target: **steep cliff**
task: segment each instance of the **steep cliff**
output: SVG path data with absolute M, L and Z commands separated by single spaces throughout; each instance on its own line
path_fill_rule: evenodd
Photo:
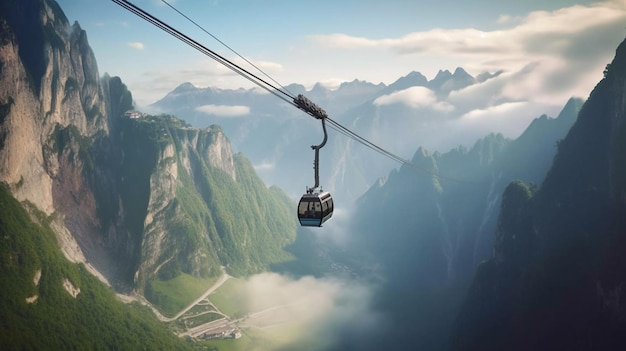
M 3 1 L 2 6 L 2 38 L 0 42 L 0 55 L 2 62 L 0 76 L 0 101 L 4 107 L 2 119 L 2 142 L 3 150 L 0 157 L 0 180 L 12 184 L 12 191 L 18 199 L 31 201 L 49 215 L 54 211 L 53 184 L 61 171 L 59 161 L 49 155 L 54 149 L 55 133 L 71 125 L 82 135 L 91 137 L 100 132 L 108 132 L 105 117 L 108 108 L 104 101 L 98 78 L 98 72 L 93 54 L 88 45 L 85 33 L 78 24 L 70 27 L 66 18 L 56 3 L 44 1 L 31 1 L 23 2 Z
M 123 153 L 120 166 L 121 172 L 120 184 L 122 201 L 126 209 L 137 214 L 129 218 L 129 227 L 142 239 L 137 241 L 141 260 L 134 276 L 135 283 L 140 287 L 158 274 L 159 279 L 166 280 L 183 273 L 199 277 L 215 276 L 221 273 L 220 266 L 224 265 L 231 274 L 239 275 L 266 270 L 270 264 L 286 260 L 291 257 L 281 249 L 295 239 L 296 224 L 289 198 L 278 189 L 267 189 L 254 172 L 248 161 L 240 154 L 233 154 L 229 142 L 217 125 L 199 131 L 170 116 L 146 116 L 136 119 L 125 118 L 120 123 L 119 138 Z
M 0 181 L 7 183 L 17 200 L 30 202 L 47 215 L 54 215 L 54 222 L 63 250 L 71 261 L 86 261 L 82 251 L 95 247 L 102 239 L 95 235 L 102 227 L 96 212 L 96 200 L 92 191 L 96 170 L 91 147 L 107 138 L 109 127 L 106 117 L 110 115 L 110 105 L 101 86 L 95 58 L 88 44 L 86 34 L 77 23 L 70 26 L 64 14 L 54 1 L 1 1 L 0 24 L 2 28 L 0 46 L 0 102 L 3 107 L 0 122 Z
M 560 142 L 553 165 L 541 187 L 536 193 L 528 192 L 521 202 L 519 196 L 510 196 L 502 205 L 493 257 L 479 267 L 457 322 L 451 345 L 454 350 L 548 350 L 561 349 L 578 350 L 613 350 L 626 348 L 626 338 L 623 333 L 626 323 L 626 311 L 620 302 L 625 296 L 626 261 L 623 254 L 626 247 L 626 198 L 625 194 L 626 170 L 626 41 L 617 50 L 615 58 L 581 110 L 578 119 L 565 139 Z M 508 186 L 505 196 L 515 194 L 514 189 L 523 189 L 525 185 L 519 183 Z

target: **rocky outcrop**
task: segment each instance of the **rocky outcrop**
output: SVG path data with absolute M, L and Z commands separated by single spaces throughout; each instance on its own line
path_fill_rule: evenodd
M 2 67 L 0 74 L 0 102 L 5 106 L 0 127 L 3 147 L 0 153 L 0 180 L 10 185 L 17 199 L 30 201 L 47 214 L 51 214 L 56 208 L 53 190 L 55 182 L 62 181 L 59 177 L 63 164 L 55 157 L 61 150 L 56 150 L 56 132 L 71 125 L 82 136 L 92 136 L 96 133 L 107 133 L 107 124 L 103 117 L 107 114 L 107 109 L 99 83 L 97 66 L 92 52 L 88 45 L 85 32 L 76 24 L 71 27 L 56 3 L 48 1 L 9 2 L 3 2 L 3 12 L 13 15 L 2 19 L 3 38 L 0 44 L 0 60 Z M 37 14 L 35 22 L 30 22 L 32 14 Z M 29 40 L 20 40 L 30 34 Z

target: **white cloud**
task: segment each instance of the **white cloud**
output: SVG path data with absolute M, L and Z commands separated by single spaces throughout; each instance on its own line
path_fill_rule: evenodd
M 196 111 L 202 112 L 211 115 L 222 117 L 237 117 L 247 115 L 250 113 L 250 108 L 246 106 L 236 105 L 233 106 L 229 105 L 214 105 L 210 104 L 197 107 Z
M 388 95 L 384 95 L 378 98 L 374 101 L 374 105 L 381 106 L 395 104 L 403 104 L 409 107 L 417 109 L 420 108 L 430 108 L 439 111 L 450 111 L 454 109 L 454 107 L 445 101 L 438 101 L 433 91 L 425 87 L 415 86 L 404 90 L 394 92 Z
M 526 104 L 522 102 L 508 102 L 500 105 L 492 106 L 485 109 L 476 109 L 464 114 L 460 119 L 466 119 L 471 121 L 481 119 L 486 116 L 504 114 L 509 114 L 516 109 L 524 107 Z
M 346 79 L 336 78 L 330 78 L 319 82 L 319 84 L 326 88 L 330 90 L 335 90 L 339 88 L 342 83 L 346 82 Z
M 145 45 L 143 43 L 139 42 L 130 42 L 126 45 L 134 49 L 139 50 L 143 50 L 145 49 Z
M 462 67 L 475 74 L 486 71 L 524 72 L 518 85 L 510 81 L 504 94 L 512 96 L 523 95 L 526 99 L 563 100 L 571 96 L 586 96 L 601 77 L 603 68 L 612 58 L 616 46 L 623 40 L 626 17 L 626 0 L 615 0 L 584 6 L 577 5 L 552 11 L 534 11 L 523 17 L 515 18 L 502 14 L 498 30 L 482 30 L 474 28 L 440 29 L 409 33 L 401 37 L 374 39 L 346 35 L 341 33 L 312 36 L 311 40 L 321 50 L 328 48 L 347 51 L 359 49 L 360 56 L 392 54 L 399 60 L 406 56 L 414 57 L 415 65 L 427 62 L 431 65 L 443 62 Z
M 465 143 L 472 143 L 476 140 L 492 132 L 501 133 L 506 137 L 511 138 L 517 138 L 528 126 L 532 120 L 547 112 L 550 107 L 543 104 L 525 101 L 517 101 L 515 102 L 505 102 L 500 104 L 472 110 L 464 114 L 451 125 L 450 131 L 458 139 L 465 139 Z M 549 115 L 555 116 L 556 112 Z M 561 108 L 563 104 L 561 104 L 557 110 Z
M 304 344 L 322 349 L 327 349 L 336 342 L 340 332 L 348 328 L 374 331 L 379 318 L 377 314 L 370 310 L 371 292 L 364 286 L 332 278 L 324 278 L 320 279 L 309 276 L 297 279 L 292 279 L 273 273 L 263 273 L 251 277 L 246 280 L 242 289 L 242 302 L 250 313 L 241 325 L 244 329 L 249 328 L 289 326 L 289 333 L 274 341 L 279 345 L 272 345 L 278 349 Z
M 506 23 L 510 21 L 511 21 L 512 17 L 510 15 L 504 14 L 498 18 L 497 23 Z
M 557 53 L 562 46 L 575 40 L 571 35 L 597 30 L 610 23 L 622 23 L 626 17 L 626 7 L 623 0 L 600 3 L 589 6 L 574 6 L 557 10 L 552 12 L 542 11 L 532 12 L 515 25 L 507 29 L 487 31 L 472 28 L 458 29 L 444 29 L 438 28 L 422 32 L 411 33 L 399 38 L 372 39 L 351 36 L 339 33 L 327 35 L 315 35 L 310 38 L 319 45 L 345 49 L 370 48 L 390 49 L 403 54 L 417 53 L 438 54 L 461 54 L 473 56 L 491 57 L 494 52 L 504 56 L 516 56 L 522 53 Z M 503 15 L 497 20 L 502 23 L 509 23 L 513 19 L 507 15 Z
M 275 163 L 269 162 L 266 162 L 262 163 L 253 165 L 253 168 L 258 172 L 273 170 L 275 167 Z

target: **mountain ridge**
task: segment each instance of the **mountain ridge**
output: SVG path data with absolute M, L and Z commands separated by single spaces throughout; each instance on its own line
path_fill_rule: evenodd
M 566 137 L 559 142 L 557 154 L 545 180 L 537 190 L 519 181 L 507 186 L 496 233 L 493 256 L 479 267 L 455 325 L 451 340 L 451 350 L 481 349 L 485 350 L 564 349 L 622 349 L 626 343 L 622 330 L 626 321 L 624 309 L 614 302 L 623 298 L 624 273 L 626 266 L 623 256 L 626 229 L 624 191 L 626 160 L 622 151 L 626 138 L 626 106 L 623 101 L 626 94 L 626 40 L 620 44 L 604 78 L 598 83 L 581 109 L 577 120 Z
M 385 278 L 381 289 L 382 300 L 396 302 L 381 302 L 380 309 L 394 316 L 397 327 L 372 344 L 380 346 L 400 337 L 415 334 L 415 325 L 420 325 L 419 337 L 409 337 L 400 344 L 427 350 L 445 349 L 452 322 L 461 308 L 461 302 L 479 264 L 490 257 L 494 244 L 493 233 L 496 229 L 504 189 L 513 179 L 522 179 L 528 183 L 541 184 L 549 169 L 557 149 L 556 145 L 573 124 L 582 101 L 578 99 L 570 99 L 557 118 L 537 117 L 520 137 L 514 140 L 508 139 L 501 134 L 490 134 L 476 141 L 471 148 L 459 147 L 444 153 L 429 151 L 422 147 L 418 148 L 411 158 L 412 165 L 405 165 L 389 173 L 385 180 L 373 185 L 355 204 L 356 211 L 350 231 L 360 235 L 350 244 L 367 253 L 369 268 Z

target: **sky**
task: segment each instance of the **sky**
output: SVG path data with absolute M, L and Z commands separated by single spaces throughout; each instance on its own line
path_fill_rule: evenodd
M 568 96 L 587 97 L 592 88 L 602 77 L 602 71 L 612 58 L 616 47 L 626 36 L 626 0 L 593 1 L 585 0 L 466 0 L 319 0 L 314 2 L 274 0 L 168 0 L 172 5 L 283 85 L 298 83 L 310 87 L 319 82 L 331 87 L 353 79 L 389 84 L 413 71 L 419 71 L 431 80 L 440 69 L 452 71 L 460 66 L 473 75 L 501 70 L 519 78 L 519 84 L 500 88 L 523 99 L 561 99 L 561 105 Z M 105 0 L 57 0 L 71 22 L 78 21 L 87 34 L 101 73 L 121 77 L 131 90 L 137 105 L 144 106 L 156 101 L 182 83 L 190 82 L 199 87 L 214 87 L 226 89 L 251 88 L 251 83 L 112 2 Z M 232 52 L 178 14 L 160 0 L 133 0 L 135 4 L 211 49 L 240 64 L 246 64 Z

